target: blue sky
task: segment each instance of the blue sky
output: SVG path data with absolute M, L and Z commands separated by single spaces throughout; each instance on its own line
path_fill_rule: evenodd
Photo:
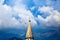
M 60 29 L 60 0 L 0 0 L 0 29 L 5 29 L 5 28 L 13 28 L 13 29 L 15 28 L 15 29 L 22 29 L 22 30 L 25 30 L 27 28 L 27 25 L 28 25 L 28 21 L 30 17 L 30 20 L 31 20 L 31 25 L 32 25 L 32 27 L 33 29 L 36 30 L 36 33 L 35 34 L 37 34 L 37 31 L 39 35 L 40 35 L 39 33 L 41 32 L 43 32 L 43 34 L 41 33 L 42 36 L 44 36 L 43 38 L 45 38 L 46 35 L 45 34 L 49 34 L 52 35 L 54 34 L 57 33 L 58 30 L 58 34 L 60 33 L 59 30 Z M 49 30 L 56 30 L 53 33 L 50 31 L 50 32 L 48 32 Z M 48 30 L 48 29 L 50 29 Z M 45 30 L 45 31 L 44 30 Z M 48 31 L 47 31 L 48 30 Z M 35 31 L 34 32 L 35 32 Z M 43 31 L 44 31 L 44 32 Z M 47 32 L 46 31 L 47 31 Z M 45 35 L 45 36 L 44 36 Z M 39 37 L 38 37 L 39 38 Z M 41 38 L 41 37 L 40 37 Z M 53 38 L 53 37 L 52 38 Z M 58 39 L 58 38 L 57 39 Z

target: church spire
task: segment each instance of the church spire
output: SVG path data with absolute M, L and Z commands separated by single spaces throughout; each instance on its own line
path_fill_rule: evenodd
M 31 20 L 29 18 L 28 27 L 26 35 L 26 40 L 33 40 L 33 36 L 32 32 L 31 23 L 30 25 Z

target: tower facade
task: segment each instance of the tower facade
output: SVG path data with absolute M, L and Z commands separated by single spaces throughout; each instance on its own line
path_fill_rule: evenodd
M 28 26 L 28 27 L 26 35 L 26 40 L 33 40 L 34 38 L 33 37 L 31 25 L 30 23 L 31 21 L 29 19 Z

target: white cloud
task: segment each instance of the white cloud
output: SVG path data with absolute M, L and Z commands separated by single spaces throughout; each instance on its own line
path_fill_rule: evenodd
M 2 22 L 2 26 L 10 26 L 12 24 L 10 24 L 12 17 L 11 18 L 12 14 L 12 10 L 11 7 L 10 7 L 6 5 L 1 5 L 0 8 L 0 12 L 1 10 L 0 15 L 0 20 L 2 20 L 3 24 Z
M 19 0 L 15 2 L 13 3 L 15 3 L 13 7 L 11 7 L 5 4 L 3 6 L 3 2 L 5 2 L 1 0 L 0 3 L 0 25 L 7 27 L 18 26 L 18 27 L 23 26 L 27 26 L 29 18 L 29 16 L 31 20 L 31 24 L 34 26 L 36 24 L 37 24 L 35 20 L 35 18 L 32 13 L 32 12 L 25 7 L 27 6 L 23 4 L 21 0 Z M 44 7 L 39 7 L 38 11 L 45 13 L 43 14 L 45 15 L 49 15 L 45 18 L 44 18 L 41 16 L 39 14 L 37 20 L 39 20 L 40 24 L 46 26 L 56 26 L 54 25 L 59 26 L 60 24 L 60 12 L 56 11 L 58 10 L 53 10 L 55 9 L 49 6 L 42 6 Z M 20 19 L 17 20 L 14 16 L 13 18 L 13 15 L 19 16 Z M 33 10 L 34 10 L 35 7 L 34 6 L 30 9 Z M 1 27 L 0 26 L 0 28 L 1 28 Z
M 41 21 L 44 25 L 49 26 L 54 26 L 55 27 L 60 26 L 60 11 L 59 13 L 56 9 L 55 11 L 54 8 L 48 6 L 44 6 L 40 8 L 39 9 L 40 12 L 44 12 L 46 15 L 49 14 L 51 14 L 45 18 L 44 18 L 39 15 L 38 16 L 39 21 Z
M 46 0 L 46 4 L 49 6 L 51 6 L 55 9 L 59 11 L 60 11 L 60 0 Z
M 0 0 L 0 4 L 3 4 L 4 0 Z
M 47 7 L 44 6 L 43 7 L 39 7 L 38 11 L 45 12 L 49 12 L 53 10 L 53 8 L 49 6 L 45 6 Z
M 33 10 L 37 7 L 34 6 L 29 9 Z
M 37 24 L 35 20 L 34 17 L 30 11 L 26 9 L 26 6 L 22 4 L 19 4 L 19 2 L 17 1 L 16 4 L 13 7 L 11 7 L 5 4 L 3 5 L 2 4 L 0 5 L 0 29 L 3 25 L 4 27 L 15 27 L 16 26 L 18 28 L 23 26 L 27 26 L 27 24 L 29 19 L 29 16 L 31 20 L 31 23 L 34 26 L 36 24 Z M 13 15 L 19 16 L 21 18 L 18 20 L 15 17 L 12 17 Z M 3 20 L 1 21 L 1 20 Z M 2 23 L 4 23 L 2 24 Z M 17 5 L 18 4 L 18 5 Z M 26 23 L 26 24 L 25 24 Z M 2 25 L 2 26 L 1 26 Z
M 19 20 L 23 21 L 21 22 L 25 24 L 26 22 L 26 25 L 29 19 L 30 16 L 30 19 L 32 23 L 31 22 L 32 25 L 36 24 L 36 20 L 35 22 L 34 17 L 30 11 L 25 8 L 25 6 L 18 6 L 20 7 L 16 6 L 15 5 L 14 10 L 17 14 L 18 12 L 18 16 L 22 19 Z

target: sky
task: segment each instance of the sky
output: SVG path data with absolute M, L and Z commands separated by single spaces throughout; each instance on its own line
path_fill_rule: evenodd
M 30 20 L 31 20 L 31 25 L 32 25 L 32 27 L 34 30 L 33 32 L 35 32 L 35 34 L 34 35 L 36 34 L 38 36 L 36 36 L 37 38 L 36 40 L 38 39 L 44 40 L 47 39 L 49 35 L 50 36 L 51 35 L 51 40 L 53 39 L 53 40 L 59 40 L 59 38 L 60 36 L 57 35 L 60 35 L 60 0 L 0 0 L 0 31 L 5 29 L 5 30 L 9 30 L 11 27 L 13 31 L 13 29 L 17 29 L 17 30 L 26 30 L 27 27 L 28 27 L 28 21 L 30 17 Z M 58 37 L 55 39 L 53 37 L 55 36 L 56 33 L 56 37 Z M 3 37 L 1 34 L 0 38 Z M 11 32 L 10 30 L 9 32 L 7 31 L 8 33 Z M 45 38 L 45 35 L 47 38 Z M 54 30 L 53 32 L 52 30 Z M 5 33 L 5 31 L 3 31 Z M 14 31 L 16 33 L 16 31 Z M 54 36 L 52 36 L 54 34 Z M 42 39 L 43 37 L 44 39 Z M 36 30 L 36 33 L 35 30 Z M 39 36 L 39 35 L 41 35 Z M 18 33 L 17 33 L 18 34 Z M 41 33 L 41 34 L 40 33 Z M 41 37 L 40 36 L 41 36 Z

